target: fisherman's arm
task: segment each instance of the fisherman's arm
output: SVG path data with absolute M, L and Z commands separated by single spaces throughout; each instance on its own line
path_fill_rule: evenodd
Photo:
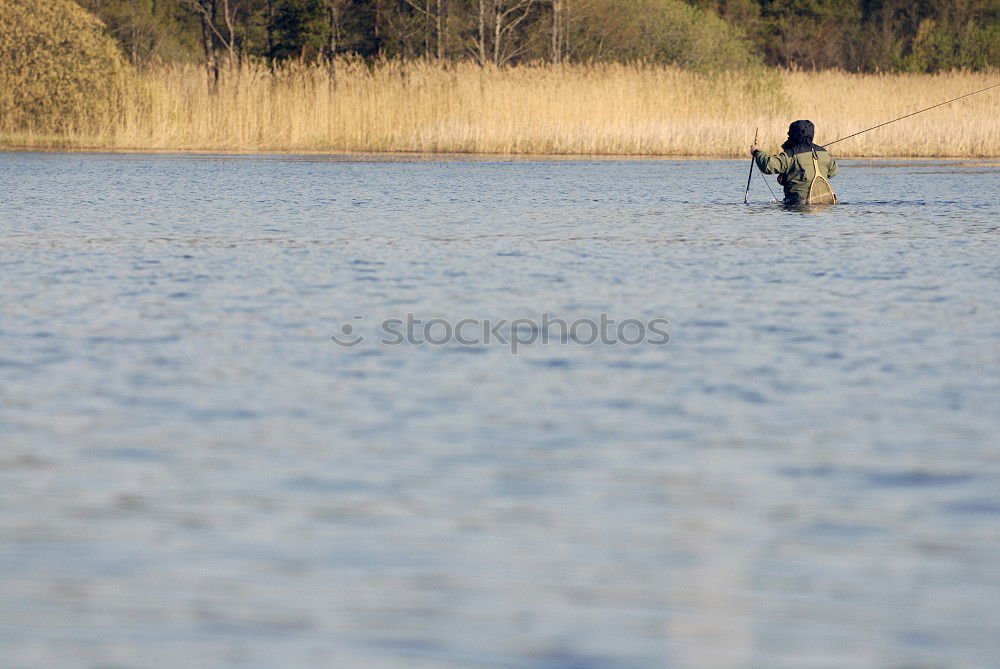
M 751 146 L 751 154 L 761 171 L 766 174 L 782 174 L 788 171 L 790 164 L 790 159 L 784 152 L 776 155 L 769 155 L 759 149 L 755 146 Z
M 836 160 L 830 154 L 829 159 L 827 166 L 827 177 L 831 178 L 836 176 L 839 170 Z

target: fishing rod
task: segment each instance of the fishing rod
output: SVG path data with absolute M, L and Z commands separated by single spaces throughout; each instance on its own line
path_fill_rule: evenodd
M 1000 82 L 991 86 L 934 105 L 878 125 L 873 127 L 836 140 L 825 144 L 826 147 L 846 140 L 868 132 L 933 109 L 995 88 L 1000 87 Z
M 748 176 L 747 184 L 745 193 L 744 204 L 748 204 L 748 199 L 751 183 L 755 161 L 752 156 L 750 163 L 750 170 Z M 758 140 L 759 127 L 755 129 L 755 135 L 753 144 L 756 145 Z

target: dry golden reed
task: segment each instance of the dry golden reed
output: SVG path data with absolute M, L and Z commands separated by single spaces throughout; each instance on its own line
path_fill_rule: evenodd
M 248 63 L 224 70 L 214 91 L 202 69 L 193 65 L 166 65 L 138 74 L 127 108 L 112 121 L 87 133 L 44 134 L 7 131 L 0 139 L 7 146 L 179 151 L 268 152 L 379 152 L 660 156 L 744 156 L 756 126 L 760 126 L 761 146 L 775 148 L 784 139 L 789 121 L 807 117 L 817 123 L 819 144 L 996 82 L 997 74 L 968 73 L 859 75 L 841 72 L 781 72 L 770 70 L 701 74 L 674 67 L 627 64 L 528 65 L 499 70 L 468 63 L 388 62 L 370 66 L 358 61 L 337 61 L 336 85 L 331 85 L 326 66 L 294 63 L 271 69 L 266 64 Z M 915 156 L 1000 157 L 999 88 L 839 144 L 834 153 L 845 156 Z

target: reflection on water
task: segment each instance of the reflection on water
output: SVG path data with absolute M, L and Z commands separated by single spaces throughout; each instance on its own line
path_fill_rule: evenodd
M 994 171 L 850 164 L 833 183 L 844 204 L 806 214 L 782 210 L 755 180 L 752 206 L 741 205 L 747 162 L 364 162 L 316 159 L 2 154 L 0 214 L 0 667 L 534 667 L 546 669 L 644 667 L 990 667 L 1000 654 L 994 621 L 1000 613 L 997 440 L 1000 426 L 1000 297 Z M 347 324 L 367 335 L 385 318 L 513 319 L 546 313 L 566 319 L 669 319 L 669 346 L 535 344 L 517 352 L 490 343 L 339 347 L 329 339 Z

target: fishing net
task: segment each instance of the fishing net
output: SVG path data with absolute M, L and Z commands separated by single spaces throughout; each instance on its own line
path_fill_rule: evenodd
M 821 175 L 816 151 L 812 151 L 812 158 L 814 170 L 814 177 L 809 189 L 807 203 L 810 205 L 822 205 L 837 204 L 837 199 L 827 178 Z

